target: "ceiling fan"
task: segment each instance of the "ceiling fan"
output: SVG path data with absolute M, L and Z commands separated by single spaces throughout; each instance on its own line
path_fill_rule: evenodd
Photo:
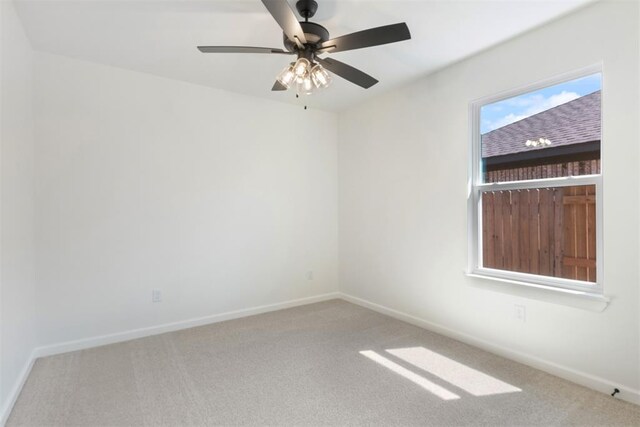
M 295 85 L 298 94 L 310 94 L 315 90 L 327 87 L 331 81 L 331 76 L 327 70 L 353 83 L 367 89 L 379 82 L 375 78 L 351 66 L 330 58 L 322 58 L 317 56 L 326 53 L 334 53 L 402 41 L 412 38 L 406 23 L 401 23 L 368 29 L 331 39 L 326 28 L 308 20 L 315 15 L 319 4 L 313 0 L 298 0 L 295 7 L 304 21 L 300 22 L 286 0 L 261 0 L 264 5 L 282 29 L 285 49 L 258 47 L 232 46 L 197 46 L 202 53 L 251 53 L 297 55 L 297 60 L 289 64 L 278 76 L 272 91 L 284 91 Z

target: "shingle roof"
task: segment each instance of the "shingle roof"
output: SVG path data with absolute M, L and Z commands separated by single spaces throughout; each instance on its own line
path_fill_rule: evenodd
M 497 129 L 482 135 L 482 157 L 485 158 L 535 150 L 553 149 L 555 147 L 594 141 L 599 141 L 601 137 L 601 116 L 600 112 L 601 98 L 601 90 L 592 93 Z M 546 147 L 527 147 L 525 144 L 527 140 L 537 140 L 541 137 L 551 140 L 551 145 Z

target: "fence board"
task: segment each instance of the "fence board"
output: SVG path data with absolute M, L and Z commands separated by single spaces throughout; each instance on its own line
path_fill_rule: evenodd
M 552 275 L 551 250 L 550 238 L 553 239 L 550 232 L 553 228 L 551 226 L 553 220 L 549 217 L 553 215 L 552 190 L 548 189 L 541 189 L 539 195 L 540 196 L 539 211 L 539 274 L 548 276 Z
M 529 231 L 530 235 L 529 240 L 529 248 L 530 265 L 529 272 L 533 274 L 539 274 L 539 190 L 535 189 L 529 191 L 530 205 L 529 224 Z
M 502 216 L 502 200 L 503 192 L 495 192 L 494 195 L 494 231 L 495 238 L 494 243 L 494 258 L 495 268 L 501 269 L 504 267 L 502 250 L 503 248 L 502 244 L 504 240 L 503 241 Z
M 504 261 L 503 268 L 507 270 L 513 270 L 512 257 L 512 249 L 511 204 L 511 190 L 506 192 L 502 193 L 502 208 L 503 230 L 503 255 Z
M 530 192 L 527 190 L 522 190 L 519 197 L 520 203 L 519 227 L 520 233 L 520 272 L 530 272 L 529 242 L 529 220 L 528 220 L 530 208 L 529 206 L 530 202 Z
M 563 211 L 563 199 L 564 191 L 561 187 L 554 190 L 554 222 L 553 226 L 554 244 L 554 268 L 553 272 L 556 277 L 562 277 L 563 267 L 562 261 L 563 257 L 564 234 L 563 233 L 563 222 L 564 218 Z
M 596 267 L 595 263 L 596 257 L 596 204 L 587 204 L 587 234 L 586 238 L 587 244 L 587 259 L 593 260 L 593 265 L 588 267 L 587 274 L 587 281 L 595 282 L 597 277 L 596 272 Z M 588 193 L 594 193 L 593 197 L 595 200 L 595 186 L 588 186 Z
M 587 257 L 587 243 L 586 239 L 587 231 L 587 203 L 582 203 L 575 206 L 575 215 L 576 219 L 575 226 L 575 237 L 576 245 L 575 252 L 577 258 L 586 259 Z M 577 280 L 587 280 L 588 276 L 587 268 L 582 266 L 576 265 L 577 273 Z M 585 187 L 578 187 L 576 190 L 576 194 L 584 199 L 588 195 L 586 194 L 587 188 Z
M 511 242 L 512 255 L 511 259 L 512 265 L 512 270 L 517 271 L 521 271 L 520 248 L 520 224 L 519 220 L 520 216 L 520 199 L 521 191 L 511 191 L 511 210 L 512 244 Z
M 491 233 L 492 229 L 487 222 L 487 219 L 490 214 L 491 203 L 488 199 L 492 197 L 492 193 L 483 193 L 481 198 L 482 214 L 482 252 L 483 256 L 482 263 L 483 266 L 488 266 L 490 263 L 488 257 L 489 253 L 488 250 Z
M 565 257 L 576 257 L 575 244 L 575 213 L 576 205 L 574 204 L 564 205 L 564 210 L 563 233 L 565 237 L 564 242 L 564 248 L 563 252 Z M 577 270 L 572 266 L 567 266 L 563 264 L 563 271 L 562 273 L 563 277 L 577 277 Z M 569 186 L 565 191 L 566 194 L 570 195 L 575 195 L 575 188 Z

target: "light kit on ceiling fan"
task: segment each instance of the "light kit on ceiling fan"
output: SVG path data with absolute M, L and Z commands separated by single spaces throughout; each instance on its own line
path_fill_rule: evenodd
M 365 30 L 331 39 L 326 28 L 308 20 L 316 14 L 318 3 L 314 0 L 299 0 L 296 4 L 296 9 L 304 20 L 300 22 L 286 0 L 262 0 L 263 4 L 282 29 L 285 49 L 257 47 L 231 46 L 198 46 L 199 50 L 204 53 L 252 53 L 297 55 L 298 59 L 290 64 L 278 75 L 271 91 L 284 91 L 295 86 L 298 94 L 311 94 L 317 89 L 324 89 L 331 84 L 331 72 L 361 87 L 368 89 L 379 81 L 363 72 L 342 62 L 329 58 L 321 58 L 319 55 L 376 46 L 410 39 L 411 35 L 405 22 Z
M 329 86 L 331 82 L 331 77 L 327 71 L 319 64 L 311 62 L 305 58 L 301 58 L 294 63 L 292 63 L 287 67 L 278 75 L 277 80 L 281 85 L 287 89 L 291 88 L 292 84 L 297 82 L 298 93 L 309 94 L 318 89 L 323 89 Z

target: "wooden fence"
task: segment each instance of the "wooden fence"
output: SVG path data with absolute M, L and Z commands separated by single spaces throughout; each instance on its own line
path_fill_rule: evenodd
M 535 274 L 596 282 L 596 232 L 595 185 L 566 187 L 525 190 L 497 191 L 483 192 L 482 197 L 483 249 L 483 263 L 484 267 Z
M 526 180 L 571 176 L 595 174 L 599 174 L 601 165 L 600 158 L 596 160 L 590 160 L 560 163 L 556 164 L 532 166 L 516 168 L 487 171 L 484 174 L 484 183 Z

